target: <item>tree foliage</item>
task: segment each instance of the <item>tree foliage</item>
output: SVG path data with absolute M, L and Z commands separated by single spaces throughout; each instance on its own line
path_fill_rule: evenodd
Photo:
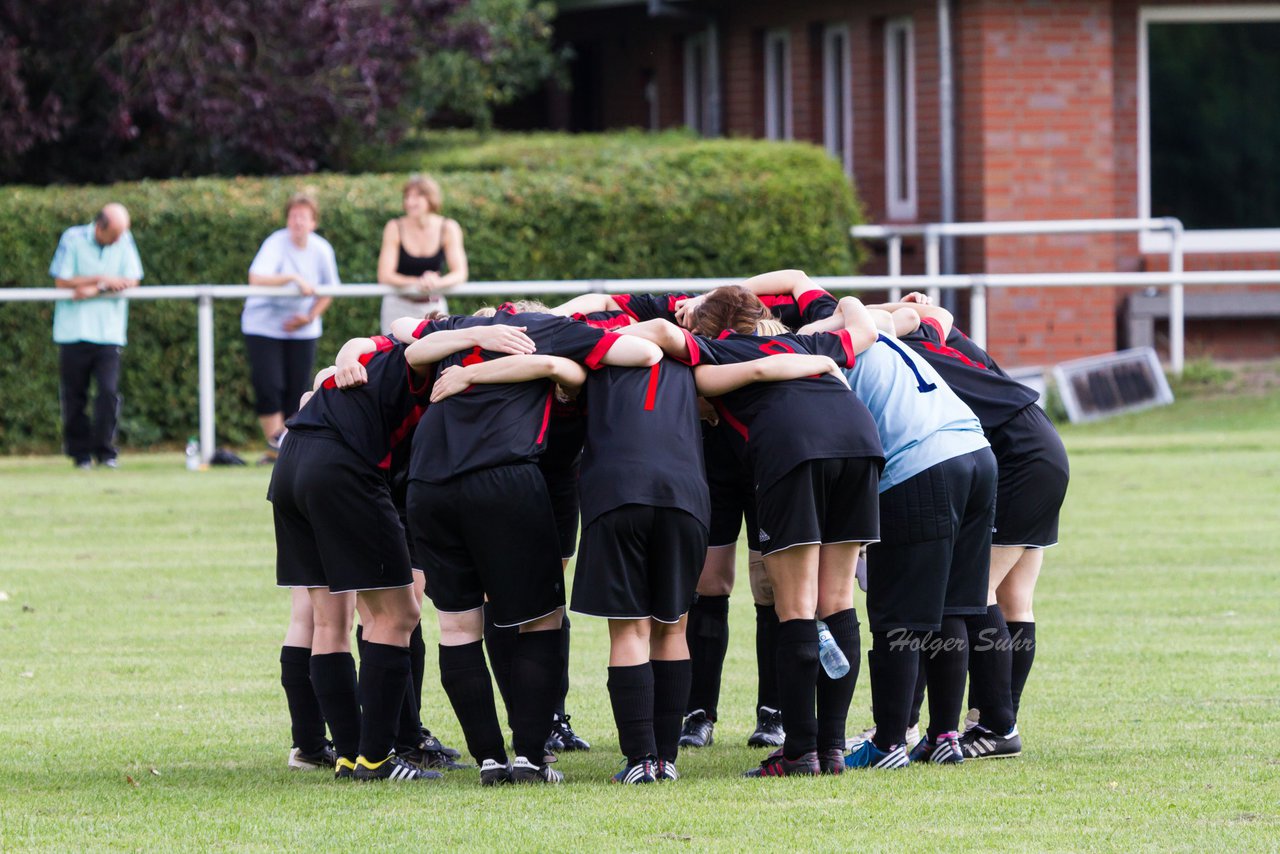
M 102 0 L 90 3 L 61 0 L 0 0 L 0 178 L 36 183 L 219 173 L 289 173 L 341 168 L 354 145 L 392 141 L 406 129 L 416 106 L 413 98 L 423 57 L 441 51 L 481 63 L 490 54 L 489 30 L 473 16 L 462 15 L 466 0 Z

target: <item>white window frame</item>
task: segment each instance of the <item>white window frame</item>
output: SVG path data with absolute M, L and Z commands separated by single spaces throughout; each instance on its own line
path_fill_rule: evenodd
M 790 32 L 784 28 L 766 31 L 764 38 L 764 101 L 766 138 L 773 140 L 793 140 L 793 116 L 791 50 Z M 782 49 L 782 67 L 778 68 L 774 60 L 779 44 Z M 782 103 L 778 104 L 777 94 L 780 87 L 782 92 Z
M 916 87 L 913 19 L 905 17 L 889 20 L 885 26 L 885 93 L 885 186 L 887 215 L 890 219 L 913 220 L 917 217 Z M 904 34 L 905 58 L 899 56 L 898 41 Z M 905 124 L 899 114 L 899 104 L 905 105 Z M 906 152 L 906 163 L 899 162 L 899 150 Z M 905 80 L 898 78 L 899 67 L 905 69 Z M 899 189 L 905 182 L 906 196 L 900 195 Z M 898 138 L 905 130 L 905 140 Z
M 1188 6 L 1144 7 L 1139 10 L 1138 49 L 1138 212 L 1140 218 L 1151 217 L 1151 174 L 1148 27 L 1150 23 L 1201 22 L 1280 21 L 1280 8 L 1274 4 L 1264 5 L 1235 4 L 1219 6 Z M 1205 253 L 1256 252 L 1274 252 L 1280 249 L 1280 228 L 1245 229 L 1189 230 L 1184 233 L 1183 246 L 1185 251 Z M 1171 250 L 1171 237 L 1167 231 L 1140 234 L 1140 251 L 1144 253 L 1163 253 Z
M 853 176 L 853 132 L 851 78 L 851 45 L 850 30 L 847 24 L 825 26 L 822 37 L 822 77 L 824 145 L 831 155 L 842 162 L 846 175 Z M 832 63 L 832 46 L 838 40 L 844 44 L 839 69 L 835 71 L 840 77 L 842 127 L 835 127 L 833 116 L 836 110 Z M 843 145 L 838 137 L 843 134 Z
M 708 109 L 707 87 L 708 55 L 708 41 L 705 31 L 686 35 L 684 43 L 684 113 L 685 125 L 701 135 L 705 135 Z

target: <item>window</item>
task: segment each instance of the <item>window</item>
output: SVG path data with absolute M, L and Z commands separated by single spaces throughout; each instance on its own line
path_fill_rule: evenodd
M 1188 230 L 1184 246 L 1191 251 L 1274 251 L 1280 247 L 1280 83 L 1280 9 L 1275 6 L 1226 5 L 1222 6 L 1144 8 L 1139 15 L 1139 211 L 1141 216 L 1177 216 Z M 1167 234 L 1142 235 L 1142 251 L 1151 252 L 1169 248 Z
M 703 135 L 709 132 L 707 125 L 708 116 L 707 101 L 707 76 L 708 60 L 707 41 L 705 33 L 686 36 L 684 55 L 684 87 L 685 125 Z
M 790 54 L 790 38 L 787 30 L 774 30 L 766 33 L 764 39 L 764 64 L 765 126 L 766 138 L 774 140 L 789 140 L 793 138 Z
M 849 46 L 850 40 L 848 26 L 828 26 L 823 33 L 823 49 L 822 53 L 823 83 L 824 143 L 829 153 L 842 163 L 847 174 L 852 174 L 852 105 L 849 84 L 851 73 Z
M 885 26 L 885 154 L 887 215 L 896 219 L 913 219 L 917 216 L 916 167 L 915 90 L 913 28 L 911 19 L 890 20 Z

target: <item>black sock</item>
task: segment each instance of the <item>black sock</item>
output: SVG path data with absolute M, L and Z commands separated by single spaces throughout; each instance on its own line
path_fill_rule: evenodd
M 507 758 L 494 702 L 492 681 L 485 660 L 481 641 L 457 646 L 439 646 L 439 663 L 442 686 L 462 727 L 468 750 L 478 763 L 489 758 L 505 765 Z
M 422 725 L 418 707 L 415 701 L 412 671 L 412 661 L 410 657 L 410 666 L 409 671 L 406 675 L 406 685 L 405 692 L 398 717 L 394 747 L 397 754 L 401 754 L 414 749 L 422 742 Z
M 620 749 L 630 764 L 648 757 L 656 757 L 657 751 L 654 729 L 654 707 L 655 677 L 651 665 L 647 662 L 637 666 L 609 666 L 607 687 L 618 732 Z
M 853 696 L 859 672 L 861 656 L 858 619 L 854 610 L 849 609 L 829 615 L 824 620 L 835 641 L 850 663 L 850 671 L 843 677 L 834 681 L 821 668 L 817 674 L 816 696 L 817 718 L 817 745 L 819 750 L 844 749 L 848 710 Z
M 412 681 L 411 692 L 416 709 L 420 710 L 422 706 L 422 701 L 425 666 L 425 645 L 421 623 L 419 623 L 411 633 L 409 645 L 410 657 L 410 669 Z
M 492 623 L 492 607 L 487 602 L 484 606 L 484 643 L 488 656 L 490 667 L 504 705 L 508 721 L 511 721 L 511 671 L 516 641 L 519 634 L 519 627 L 498 627 Z
M 357 694 L 357 682 L 354 658 L 350 653 L 332 653 L 317 655 L 313 654 L 310 659 L 310 674 L 316 697 L 333 739 L 335 751 L 339 757 L 354 762 L 359 754 L 361 730 L 361 717 Z
M 358 690 L 361 712 L 360 754 L 371 762 L 379 762 L 391 753 L 400 724 L 400 718 L 409 684 L 409 655 L 407 647 L 364 641 L 361 659 Z
M 895 629 L 885 632 L 872 632 L 873 648 L 868 654 L 868 665 L 872 698 L 872 707 L 875 726 L 873 745 L 884 752 L 903 742 L 910 715 L 910 708 L 919 665 L 918 634 L 907 630 Z
M 654 732 L 658 758 L 673 762 L 677 759 L 679 738 L 691 683 L 691 663 L 689 659 L 673 660 L 651 660 L 654 686 L 654 706 L 653 710 Z
M 546 740 L 551 730 L 563 665 L 560 658 L 561 639 L 557 630 L 520 632 L 515 648 L 511 671 L 512 707 L 512 743 L 517 756 L 522 756 L 537 764 L 541 764 Z
M 1015 723 L 1010 688 L 1012 657 L 1010 634 L 999 605 L 989 605 L 985 614 L 965 617 L 969 651 L 970 705 L 980 710 L 980 725 L 1000 735 L 1007 733 Z
M 305 753 L 315 753 L 326 747 L 325 722 L 311 682 L 310 667 L 311 649 L 286 645 L 281 648 L 280 658 L 281 670 L 281 683 L 285 693 L 291 721 L 292 745 Z
M 1008 624 L 1012 642 L 1011 695 L 1014 716 L 1016 720 L 1023 690 L 1034 661 L 1036 649 L 1036 622 L 1013 622 Z
M 926 670 L 918 661 L 915 670 L 917 674 L 912 695 L 910 711 L 908 718 L 908 727 L 916 727 L 919 723 L 921 710 L 926 692 L 927 676 Z
M 755 608 L 756 614 L 756 654 L 758 679 L 757 708 L 766 707 L 777 710 L 779 702 L 778 697 L 776 659 L 777 635 L 779 623 L 775 607 L 771 605 L 765 606 L 756 604 Z
M 363 624 L 358 624 L 355 628 L 355 632 L 357 651 L 361 659 L 363 659 L 365 652 L 365 641 L 363 635 Z
M 692 679 L 687 712 L 702 709 L 712 721 L 716 720 L 723 665 L 727 650 L 729 635 L 728 616 L 729 596 L 706 596 L 698 595 L 690 608 L 686 635 L 691 655 Z
M 816 619 L 781 621 L 778 631 L 777 658 L 777 677 L 781 709 L 786 723 L 786 734 L 783 748 L 785 758 L 794 759 L 817 748 L 816 689 L 819 667 Z
M 562 675 L 557 705 L 555 711 L 560 718 L 565 716 L 565 703 L 569 687 L 570 624 L 568 614 L 565 614 L 562 624 L 560 649 L 563 662 Z
M 941 734 L 958 730 L 968 668 L 968 645 L 965 618 L 960 616 L 943 616 L 940 631 L 929 635 L 922 650 L 923 664 L 927 672 L 928 701 L 930 717 L 927 733 L 932 740 Z

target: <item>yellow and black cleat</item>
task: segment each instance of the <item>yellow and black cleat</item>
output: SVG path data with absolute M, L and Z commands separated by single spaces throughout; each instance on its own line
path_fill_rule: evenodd
M 355 778 L 356 765 L 348 759 L 341 757 L 336 759 L 335 768 L 335 780 L 347 780 Z

